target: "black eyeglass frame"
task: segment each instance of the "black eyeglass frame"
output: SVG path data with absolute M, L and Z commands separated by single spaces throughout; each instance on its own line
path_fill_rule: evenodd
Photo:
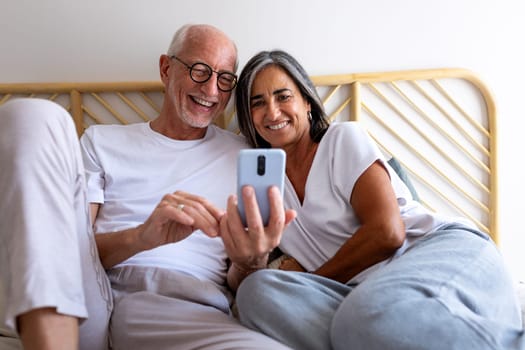
M 217 75 L 217 87 L 220 91 L 225 92 L 230 92 L 236 87 L 238 79 L 234 73 L 225 71 L 221 72 L 213 70 L 208 64 L 201 62 L 196 62 L 190 65 L 183 61 L 175 55 L 169 56 L 170 59 L 175 59 L 186 67 L 189 71 L 190 78 L 197 83 L 204 83 L 208 81 L 215 72 Z M 201 66 L 209 72 L 208 76 L 204 79 L 195 78 L 193 73 L 196 71 L 203 71 L 195 68 Z M 224 88 L 220 86 L 221 77 L 227 77 L 231 78 L 231 88 Z

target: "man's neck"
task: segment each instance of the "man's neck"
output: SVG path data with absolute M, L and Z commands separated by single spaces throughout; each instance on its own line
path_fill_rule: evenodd
M 183 122 L 178 118 L 169 118 L 165 117 L 161 114 L 155 119 L 150 122 L 150 126 L 154 131 L 159 133 L 169 138 L 180 140 L 194 140 L 203 138 L 205 135 L 208 127 L 198 128 L 188 125 Z

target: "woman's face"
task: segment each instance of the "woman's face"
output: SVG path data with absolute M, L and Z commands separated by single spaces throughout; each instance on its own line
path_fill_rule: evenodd
M 295 83 L 282 68 L 272 65 L 260 71 L 256 76 L 253 83 L 250 99 L 250 109 L 256 131 L 273 147 L 286 148 L 295 146 L 302 138 L 307 137 L 309 140 L 309 133 L 310 125 L 307 114 L 310 109 L 310 104 L 304 99 Z

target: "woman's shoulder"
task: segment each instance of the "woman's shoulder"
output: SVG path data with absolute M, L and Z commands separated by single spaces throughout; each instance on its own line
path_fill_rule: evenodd
M 364 130 L 363 126 L 360 122 L 356 121 L 335 121 L 330 124 L 328 130 L 333 133 L 356 132 L 361 132 Z
M 365 129 L 361 123 L 356 121 L 347 121 L 341 122 L 334 121 L 330 125 L 326 134 L 328 139 L 346 139 L 348 143 L 354 140 L 360 140 L 368 137 Z

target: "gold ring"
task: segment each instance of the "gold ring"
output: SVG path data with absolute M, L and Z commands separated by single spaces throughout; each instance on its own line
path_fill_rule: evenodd
M 184 204 L 178 204 L 177 207 L 178 210 L 183 211 L 183 210 L 185 206 Z

